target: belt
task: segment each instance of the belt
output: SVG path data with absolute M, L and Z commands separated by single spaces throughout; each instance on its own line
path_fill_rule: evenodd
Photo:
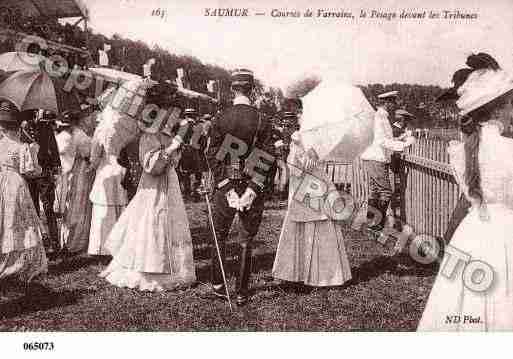
M 239 162 L 234 162 L 229 165 L 226 166 L 226 177 L 231 180 L 241 180 L 243 177 L 243 170 L 244 166 L 243 163 Z

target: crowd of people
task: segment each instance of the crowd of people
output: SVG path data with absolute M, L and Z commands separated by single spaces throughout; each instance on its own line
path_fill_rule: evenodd
M 81 68 L 85 68 L 90 65 L 92 60 L 88 52 L 86 40 L 86 33 L 77 26 L 74 26 L 68 23 L 62 24 L 56 19 L 49 18 L 45 16 L 35 17 L 26 15 L 18 8 L 0 7 L 0 29 L 1 29 L 17 36 L 6 36 L 6 40 L 0 44 L 0 52 L 14 51 L 16 46 L 20 41 L 20 37 L 29 36 L 36 36 L 48 40 L 48 46 L 43 49 L 34 49 L 35 45 L 28 49 L 29 52 L 35 52 L 47 57 L 54 55 L 58 55 L 65 58 L 70 68 L 77 66 Z
M 37 36 L 59 43 L 81 48 L 85 46 L 85 34 L 79 28 L 68 23 L 63 25 L 56 19 L 52 19 L 45 16 L 36 17 L 25 15 L 20 8 L 0 7 L 0 27 L 29 35 Z
M 113 285 L 150 291 L 171 290 L 196 282 L 192 239 L 185 204 L 186 200 L 197 200 L 206 192 L 211 242 L 211 297 L 232 302 L 225 271 L 226 241 L 235 216 L 239 216 L 238 271 L 234 290 L 236 304 L 243 307 L 250 299 L 251 270 L 255 237 L 264 218 L 264 205 L 274 184 L 287 193 L 288 207 L 280 235 L 272 272 L 275 279 L 318 287 L 342 286 L 351 279 L 350 259 L 345 249 L 342 221 L 326 206 L 313 207 L 293 198 L 304 185 L 305 178 L 313 178 L 325 184 L 327 193 L 339 193 L 325 171 L 325 163 L 314 147 L 307 148 L 301 136 L 302 104 L 298 99 L 289 101 L 277 119 L 264 115 L 250 100 L 255 82 L 252 71 L 238 68 L 231 77 L 232 105 L 215 114 L 200 114 L 194 108 L 178 108 L 163 85 L 147 79 L 129 81 L 124 84 L 131 94 L 143 94 L 146 103 L 169 109 L 165 117 L 126 113 L 109 102 L 98 111 L 84 104 L 81 111 L 64 111 L 59 114 L 41 110 L 21 112 L 10 98 L 0 98 L 0 142 L 3 150 L 0 154 L 0 282 L 12 277 L 27 283 L 48 270 L 48 260 L 68 260 L 79 253 L 102 257 L 108 265 L 99 275 Z M 513 220 L 511 185 L 513 167 L 503 161 L 513 150 L 513 142 L 502 134 L 511 128 L 513 81 L 489 55 L 482 53 L 469 57 L 465 78 L 439 99 L 456 103 L 462 117 L 461 127 L 465 142 L 452 142 L 449 150 L 456 179 L 463 190 L 461 202 L 454 214 L 446 241 L 495 268 L 494 288 L 486 292 L 473 291 L 462 279 L 447 278 L 441 268 L 419 326 L 419 330 L 488 330 L 513 329 L 513 296 L 510 292 L 512 263 L 509 257 L 513 244 L 511 235 L 505 229 Z M 374 116 L 372 142 L 361 155 L 369 179 L 368 228 L 373 233 L 383 231 L 393 193 L 389 177 L 390 165 L 394 166 L 394 155 L 416 142 L 407 125 L 411 114 L 397 107 L 398 91 L 376 94 L 380 102 Z M 481 319 L 471 323 L 452 323 L 445 318 L 454 315 L 467 315 Z M 46 230 L 41 226 L 42 211 L 46 222 Z M 263 162 L 255 161 L 255 152 Z

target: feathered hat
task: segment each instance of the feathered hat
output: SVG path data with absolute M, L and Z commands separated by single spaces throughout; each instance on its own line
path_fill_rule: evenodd
M 438 101 L 449 100 L 456 100 L 456 104 L 460 110 L 460 115 L 464 116 L 482 106 L 512 90 L 513 90 L 513 78 L 502 69 L 494 58 L 488 54 L 482 53 L 470 55 L 467 59 L 466 64 L 468 67 L 457 70 L 452 77 L 453 87 L 437 98 Z

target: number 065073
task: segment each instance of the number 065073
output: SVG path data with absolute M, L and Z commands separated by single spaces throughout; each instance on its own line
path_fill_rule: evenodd
M 23 345 L 23 349 L 27 351 L 50 351 L 54 350 L 54 343 L 52 342 L 30 342 L 32 343 L 25 342 Z

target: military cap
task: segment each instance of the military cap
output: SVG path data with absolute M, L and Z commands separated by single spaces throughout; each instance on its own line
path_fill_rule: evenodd
M 237 69 L 232 72 L 231 76 L 231 80 L 232 86 L 235 85 L 253 85 L 254 80 L 254 76 L 252 71 L 247 69 Z

